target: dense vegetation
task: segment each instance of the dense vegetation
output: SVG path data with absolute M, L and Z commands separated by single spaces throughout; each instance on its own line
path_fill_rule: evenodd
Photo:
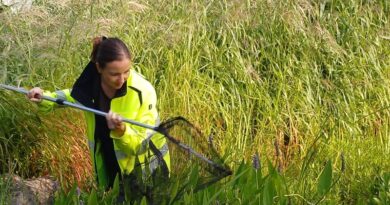
M 88 61 L 92 37 L 100 35 L 117 36 L 127 42 L 135 56 L 133 68 L 144 74 L 155 86 L 159 97 L 159 109 L 162 120 L 179 114 L 198 125 L 206 133 L 212 134 L 217 148 L 235 171 L 234 175 L 202 191 L 184 195 L 179 202 L 188 204 L 211 203 L 247 204 L 267 204 L 271 202 L 283 204 L 368 204 L 388 204 L 390 200 L 390 86 L 390 3 L 386 0 L 303 0 L 275 1 L 266 0 L 204 1 L 178 1 L 154 0 L 145 2 L 125 1 L 105 1 L 37 0 L 30 11 L 15 13 L 3 6 L 0 14 L 0 83 L 29 87 L 38 86 L 51 90 L 70 87 Z M 47 115 L 40 115 L 34 105 L 27 102 L 23 96 L 0 90 L 0 174 L 14 173 L 27 178 L 35 176 L 54 175 L 64 187 L 71 188 L 75 180 L 83 191 L 79 196 L 74 185 L 70 193 L 59 192 L 56 199 L 59 204 L 76 203 L 80 200 L 110 204 L 114 194 L 103 195 L 92 188 L 91 165 L 84 139 L 84 123 L 80 112 L 63 110 Z M 0 182 L 0 202 L 6 204 L 9 183 L 3 178 Z M 257 166 L 251 167 L 253 156 Z

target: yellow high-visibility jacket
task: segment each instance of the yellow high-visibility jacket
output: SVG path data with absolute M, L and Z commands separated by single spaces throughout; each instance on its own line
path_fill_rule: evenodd
M 149 144 L 150 139 L 163 157 L 166 168 L 170 169 L 170 159 L 168 147 L 166 140 L 160 133 L 137 126 L 125 123 L 126 130 L 123 136 L 116 136 L 110 131 L 110 136 L 113 140 L 114 149 L 117 161 L 122 175 L 130 174 L 134 170 L 135 166 L 141 166 L 143 176 L 147 173 L 152 173 L 161 163 L 150 148 Z M 158 126 L 159 120 L 156 104 L 157 99 L 155 89 L 150 83 L 134 70 L 131 70 L 127 83 L 119 90 L 119 96 L 114 97 L 111 101 L 110 110 L 125 118 L 153 126 Z M 93 93 L 100 84 L 93 82 L 97 75 L 95 64 L 90 62 L 74 85 L 72 90 L 68 89 L 51 92 L 45 91 L 44 95 L 65 100 L 74 103 L 79 103 L 88 107 L 94 108 L 94 102 Z M 103 157 L 101 151 L 101 144 L 95 140 L 95 129 L 96 123 L 94 114 L 90 112 L 84 112 L 87 126 L 86 132 L 94 169 L 99 185 L 106 188 L 108 181 L 103 164 Z M 43 100 L 39 105 L 40 110 L 44 112 L 48 112 L 59 106 L 52 102 Z

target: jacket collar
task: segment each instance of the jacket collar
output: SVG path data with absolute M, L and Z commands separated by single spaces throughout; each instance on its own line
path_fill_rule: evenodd
M 74 84 L 72 89 L 71 96 L 78 102 L 82 104 L 87 107 L 94 108 L 94 101 L 96 103 L 101 91 L 102 92 L 100 83 L 101 79 L 100 75 L 97 71 L 96 64 L 90 61 Z M 125 82 L 121 88 L 117 91 L 114 98 L 125 96 L 127 92 L 127 82 Z

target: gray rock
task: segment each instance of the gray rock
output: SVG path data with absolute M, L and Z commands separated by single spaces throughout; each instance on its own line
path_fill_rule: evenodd
M 9 6 L 13 12 L 23 11 L 30 10 L 33 2 L 33 0 L 0 0 L 0 5 L 2 5 Z
M 33 205 L 37 204 L 42 205 L 46 205 L 53 204 L 54 200 L 54 194 L 58 187 L 57 182 L 50 177 L 43 177 L 25 180 L 18 176 L 14 175 L 10 175 L 11 180 L 10 197 L 11 195 L 10 204 L 15 205 Z

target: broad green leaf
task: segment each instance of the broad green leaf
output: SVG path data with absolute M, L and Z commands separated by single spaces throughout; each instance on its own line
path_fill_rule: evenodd
M 64 191 L 62 190 L 64 189 L 60 189 L 60 190 L 56 192 L 55 197 L 55 201 L 54 205 L 60 205 L 65 204 L 65 200 L 66 200 Z
M 192 187 L 190 188 L 194 188 L 197 185 L 199 176 L 199 169 L 197 165 L 192 169 L 192 170 L 190 174 L 189 180 L 188 184 Z
M 234 181 L 233 186 L 235 187 L 239 186 L 237 187 L 241 186 L 239 185 L 245 183 L 245 181 L 241 180 L 241 177 L 236 177 L 241 175 L 245 172 L 248 171 L 248 168 L 244 162 L 245 161 L 241 161 L 241 162 L 234 175 L 236 180 Z
M 142 205 L 147 205 L 147 201 L 145 195 L 142 199 L 141 204 Z
M 171 190 L 170 196 L 170 200 L 169 204 L 172 204 L 177 195 L 178 190 L 179 186 L 179 181 L 176 181 L 174 185 Z
M 317 193 L 322 196 L 328 192 L 331 187 L 332 181 L 332 164 L 330 159 L 326 164 L 319 178 L 317 189 Z
M 202 204 L 204 205 L 208 205 L 211 203 L 208 202 L 209 196 L 207 190 L 204 190 L 203 193 L 203 199 Z
M 250 198 L 254 196 L 257 192 L 258 191 L 257 186 L 258 186 L 256 176 L 257 176 L 256 173 L 255 169 L 251 167 L 248 172 L 244 176 L 246 179 L 246 183 L 240 188 L 242 192 L 242 197 L 246 199 L 246 198 Z
M 94 205 L 98 204 L 98 200 L 97 195 L 95 190 L 93 189 L 88 199 L 88 205 Z
M 273 199 L 276 195 L 276 191 L 273 182 L 274 181 L 270 179 L 272 178 L 267 178 L 265 185 L 265 186 L 262 193 L 263 197 L 263 203 L 261 203 L 265 205 L 269 205 L 273 204 Z
M 70 204 L 73 200 L 74 197 L 76 197 L 76 193 L 77 185 L 78 184 L 74 183 L 71 189 L 68 193 L 66 197 L 66 199 L 64 203 L 66 204 Z
M 113 186 L 112 191 L 111 191 L 114 198 L 116 198 L 119 194 L 119 175 L 117 174 L 115 178 Z
M 191 201 L 192 203 L 190 195 L 187 193 L 185 193 L 183 199 L 184 197 L 184 204 L 192 204 Z

